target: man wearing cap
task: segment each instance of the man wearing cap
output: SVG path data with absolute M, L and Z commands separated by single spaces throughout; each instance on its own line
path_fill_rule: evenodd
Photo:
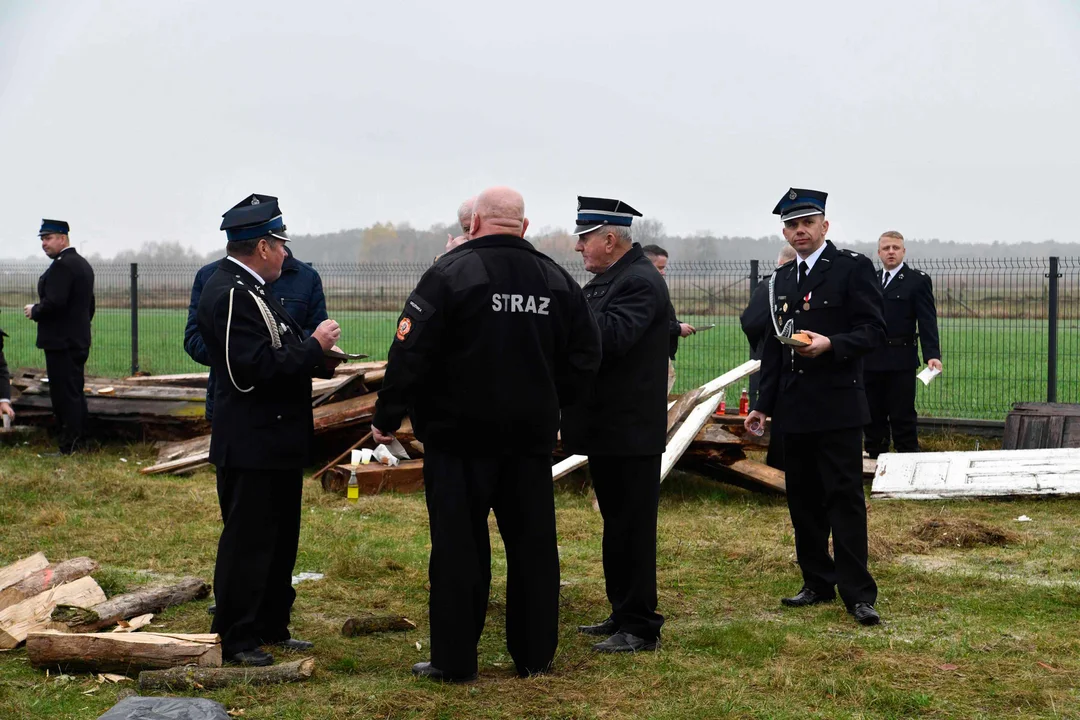
M 669 355 L 667 392 L 670 393 L 675 381 L 675 374 L 674 361 L 677 353 L 679 339 L 697 333 L 696 328 L 691 324 L 679 321 L 670 298 L 670 290 L 668 307 L 669 315 Z M 661 246 L 654 244 L 643 246 L 642 250 L 646 256 L 653 264 L 662 277 L 666 277 L 666 268 L 669 258 L 668 252 Z
M 321 277 L 312 265 L 297 259 L 289 248 L 285 246 L 286 258 L 282 266 L 280 277 L 268 287 L 280 304 L 304 330 L 310 336 L 320 323 L 328 318 Z M 202 291 L 206 282 L 216 271 L 220 264 L 220 260 L 208 264 L 198 270 L 192 288 L 187 321 L 184 337 L 184 349 L 193 360 L 208 367 L 211 363 L 206 348 L 198 329 L 197 310 Z M 214 396 L 217 379 L 212 367 L 207 382 L 205 416 L 208 421 L 212 421 Z
M 923 357 L 930 368 L 942 371 L 938 334 L 936 306 L 930 276 L 904 262 L 905 250 L 903 235 L 896 231 L 887 231 L 879 238 L 878 253 L 883 265 L 881 276 L 887 339 L 885 343 L 867 356 L 865 362 L 865 380 L 871 420 L 865 429 L 865 448 L 871 459 L 889 450 L 890 436 L 897 452 L 918 452 L 915 372 L 919 364 L 917 343 L 921 340 Z
M 37 323 L 37 347 L 44 350 L 52 408 L 57 419 L 59 450 L 60 454 L 72 454 L 81 443 L 85 432 L 87 405 L 84 393 L 84 370 L 91 344 L 91 321 L 95 313 L 94 273 L 89 263 L 70 246 L 68 222 L 44 219 L 39 234 L 44 253 L 53 261 L 38 282 L 39 303 L 24 306 L 24 315 Z
M 874 607 L 878 589 L 867 568 L 867 523 L 862 481 L 862 428 L 870 418 L 862 378 L 862 357 L 884 342 L 884 325 L 880 287 L 870 260 L 854 251 L 839 250 L 825 238 L 830 223 L 825 219 L 826 192 L 790 188 L 773 211 L 784 221 L 784 236 L 798 256 L 778 269 L 772 277 L 771 312 L 776 324 L 763 349 L 760 391 L 755 407 L 744 423 L 752 430 L 773 416 L 772 432 L 783 434 L 788 507 L 794 528 L 797 557 L 803 577 L 803 588 L 793 597 L 781 599 L 784 605 L 796 608 L 834 600 L 837 588 L 848 610 L 861 625 L 876 625 L 881 619 Z M 790 337 L 790 329 L 810 336 L 809 345 L 783 344 L 775 335 Z M 831 531 L 834 553 L 828 553 Z
M 575 251 L 582 253 L 585 269 L 596 276 L 583 289 L 602 333 L 603 358 L 591 398 L 565 409 L 562 420 L 562 444 L 567 453 L 588 455 L 592 482 L 604 522 L 603 563 L 607 596 L 613 610 L 607 619 L 594 625 L 579 626 L 580 633 L 608 638 L 592 646 L 598 652 L 630 652 L 654 650 L 658 646 L 664 617 L 657 613 L 656 566 L 656 541 L 661 459 L 666 443 L 666 413 L 670 302 L 664 280 L 631 235 L 631 223 L 642 214 L 620 200 L 579 196 Z
M 292 638 L 288 628 L 295 593 L 291 585 L 299 534 L 303 466 L 307 466 L 313 434 L 311 377 L 330 377 L 335 363 L 325 357 L 341 333 L 336 321 L 324 320 L 309 337 L 279 302 L 268 285 L 280 277 L 288 238 L 276 197 L 252 194 L 224 214 L 221 229 L 227 232 L 227 256 L 204 286 L 197 310 L 198 327 L 217 381 L 209 460 L 217 469 L 217 488 L 224 527 L 219 542 L 214 579 L 216 609 L 211 631 L 221 635 L 225 661 L 247 665 L 270 665 L 274 658 L 260 647 L 270 645 L 299 650 L 311 648 L 310 643 Z
M 431 661 L 415 664 L 413 674 L 441 681 L 467 682 L 477 677 L 477 644 L 485 623 L 491 577 L 488 514 L 494 510 L 507 559 L 506 643 L 520 677 L 546 671 L 553 661 L 558 641 L 559 565 L 551 468 L 561 409 L 588 389 L 600 363 L 600 335 L 579 286 L 566 271 L 522 238 L 528 226 L 522 195 L 508 187 L 487 188 L 476 200 L 467 243 L 451 249 L 427 270 L 406 302 L 389 352 L 386 373 L 371 425 L 376 442 L 389 443 L 407 413 L 424 448 L 424 479 L 431 534 L 430 601 Z

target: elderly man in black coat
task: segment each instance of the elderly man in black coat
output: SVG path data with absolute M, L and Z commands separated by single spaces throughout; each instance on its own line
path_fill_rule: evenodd
M 23 314 L 37 323 L 37 347 L 45 351 L 50 397 L 59 428 L 58 441 L 60 454 L 72 454 L 81 443 L 86 429 L 87 404 L 84 392 L 84 371 L 91 345 L 91 322 L 95 314 L 94 273 L 90 265 L 69 243 L 69 224 L 64 221 L 44 219 L 39 232 L 43 250 L 53 261 L 38 282 L 39 303 L 25 306 Z
M 341 333 L 336 321 L 324 320 L 309 337 L 278 301 L 268 286 L 280 276 L 287 237 L 276 197 L 253 194 L 227 212 L 221 227 L 228 232 L 227 256 L 204 286 L 197 310 L 197 325 L 218 379 L 209 458 L 217 470 L 217 488 L 223 523 L 214 573 L 215 614 L 211 631 L 221 635 L 224 660 L 243 665 L 270 665 L 274 658 L 260 646 L 275 646 L 304 651 L 311 643 L 292 638 L 288 628 L 295 592 L 290 584 L 299 538 L 303 466 L 308 465 L 313 432 L 311 377 L 330 377 L 336 362 L 325 357 Z
M 837 588 L 847 608 L 860 624 L 873 625 L 881 621 L 874 607 L 878 589 L 867 567 L 868 552 L 866 510 L 862 482 L 862 429 L 870 417 L 863 383 L 862 358 L 885 340 L 880 288 L 870 259 L 852 251 L 841 251 L 824 238 L 830 226 L 824 216 L 826 192 L 790 188 L 773 211 L 784 221 L 784 235 L 798 257 L 774 272 L 771 311 L 782 331 L 764 342 L 760 396 L 744 424 L 753 431 L 771 414 L 773 433 L 783 433 L 788 507 L 794 528 L 797 558 L 803 577 L 803 587 L 795 596 L 781 599 L 785 606 L 802 607 L 833 600 Z M 799 343 L 783 330 L 806 333 L 811 342 Z M 828 552 L 830 532 L 835 553 Z
M 594 488 L 604 521 L 603 560 L 607 595 L 613 611 L 606 621 L 578 628 L 585 634 L 609 637 L 593 646 L 599 652 L 631 652 L 656 649 L 664 618 L 657 613 L 656 568 L 656 541 L 661 459 L 666 443 L 667 368 L 669 348 L 669 296 L 663 278 L 630 235 L 631 219 L 642 215 L 620 200 L 579 197 L 576 252 L 581 252 L 586 270 L 597 276 L 583 288 L 601 331 L 603 356 L 592 399 L 565 409 L 562 420 L 562 443 L 567 452 L 587 455 Z

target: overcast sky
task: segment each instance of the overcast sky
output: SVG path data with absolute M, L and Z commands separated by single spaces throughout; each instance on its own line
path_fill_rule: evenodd
M 907 0 L 903 3 L 775 1 L 761 3 L 665 0 L 507 2 L 308 1 L 0 0 L 0 257 L 40 253 L 35 235 L 42 216 L 69 220 L 74 241 L 106 255 L 153 240 L 179 240 L 204 252 L 224 244 L 219 215 L 251 192 L 280 196 L 287 224 L 293 233 L 328 232 L 388 220 L 423 227 L 452 220 L 459 201 L 487 185 L 508 184 L 522 190 L 533 227 L 572 226 L 578 194 L 617 197 L 665 223 L 669 232 L 760 236 L 779 232 L 772 208 L 789 186 L 828 190 L 832 239 L 868 240 L 891 228 L 911 237 L 963 241 L 1073 240 L 1080 185 L 1080 4 L 1074 0 Z

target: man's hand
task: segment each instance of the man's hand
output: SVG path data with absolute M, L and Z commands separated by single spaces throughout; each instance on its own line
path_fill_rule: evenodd
M 940 372 L 942 371 L 942 364 L 940 359 L 931 359 L 927 361 L 927 365 L 931 368 L 936 370 Z
M 680 337 L 684 338 L 697 332 L 695 327 L 687 323 L 680 322 Z
M 763 432 L 766 421 L 766 416 L 763 412 L 755 410 L 749 413 L 749 414 L 744 421 L 744 426 L 747 431 L 756 434 L 762 434 L 755 431 L 760 430 Z
M 28 304 L 24 306 L 24 314 L 26 318 L 32 318 L 32 310 L 34 306 L 33 304 Z
M 341 330 L 339 324 L 330 318 L 321 322 L 312 335 L 318 342 L 324 351 L 332 349 L 335 345 L 341 334 Z
M 395 435 L 385 433 L 372 425 L 371 427 L 372 437 L 377 443 L 387 445 L 393 442 L 395 439 Z
M 812 331 L 799 331 L 803 332 L 811 338 L 811 344 L 803 347 L 796 347 L 794 351 L 802 356 L 812 358 L 818 357 L 822 354 L 831 350 L 831 341 L 828 337 Z
M 345 361 L 339 358 L 333 357 L 324 357 L 325 366 L 332 371 Z M 336 344 L 330 349 L 333 351 L 343 352 Z
M 8 401 L 0 401 L 0 415 L 5 415 L 9 417 L 14 420 L 15 416 L 15 412 Z
M 451 250 L 467 241 L 467 238 L 463 235 L 455 237 L 448 233 L 448 239 L 447 243 L 445 247 L 445 252 L 449 252 Z

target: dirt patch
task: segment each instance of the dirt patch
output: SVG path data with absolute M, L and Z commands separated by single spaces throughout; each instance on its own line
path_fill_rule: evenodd
M 962 518 L 934 518 L 923 521 L 912 530 L 912 535 L 915 539 L 924 543 L 929 547 L 968 548 L 983 546 L 1003 546 L 1017 542 L 1021 539 L 1018 534 L 1011 531 L 974 520 Z

